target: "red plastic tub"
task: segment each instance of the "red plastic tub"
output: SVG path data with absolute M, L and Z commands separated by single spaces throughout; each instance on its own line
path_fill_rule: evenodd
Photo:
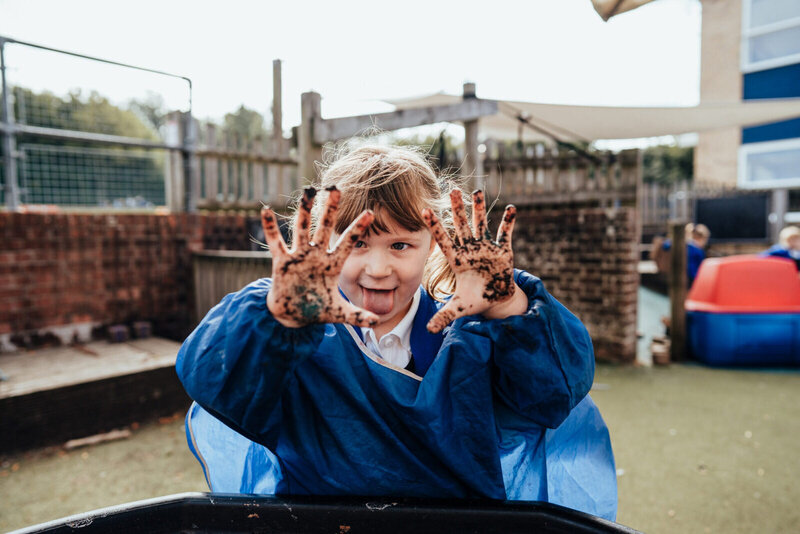
M 712 365 L 800 365 L 800 278 L 793 262 L 781 258 L 761 257 L 753 255 L 742 255 L 722 258 L 710 258 L 703 262 L 686 301 L 688 341 L 692 354 L 699 360 Z

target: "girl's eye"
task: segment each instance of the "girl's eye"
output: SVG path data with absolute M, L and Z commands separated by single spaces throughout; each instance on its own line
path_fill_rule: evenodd
M 366 246 L 366 243 L 362 240 L 360 240 L 355 243 L 354 248 L 362 248 Z
M 401 242 L 392 243 L 391 248 L 394 250 L 400 251 L 404 250 L 410 246 L 409 244 Z

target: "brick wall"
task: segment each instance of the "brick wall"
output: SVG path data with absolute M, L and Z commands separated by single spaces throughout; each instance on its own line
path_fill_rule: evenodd
M 250 238 L 257 230 L 258 220 L 240 215 L 101 215 L 0 213 L 0 342 L 33 343 L 42 332 L 63 330 L 71 337 L 74 324 L 98 327 L 141 320 L 152 321 L 155 334 L 180 340 L 192 329 L 191 252 L 201 249 L 253 250 Z M 593 338 L 598 359 L 614 361 L 634 361 L 636 343 L 636 311 L 638 276 L 636 268 L 634 211 L 628 207 L 616 210 L 588 209 L 537 210 L 521 208 L 516 222 L 514 247 L 516 265 L 542 278 L 548 290 L 584 322 Z
M 0 342 L 28 345 L 45 343 L 48 337 L 70 338 L 74 335 L 85 336 L 88 329 L 135 321 L 152 321 L 155 334 L 180 340 L 188 331 L 191 303 L 191 251 L 203 248 L 230 249 L 250 249 L 247 219 L 243 216 L 36 214 L 5 213 L 0 213 Z
M 515 262 L 517 266 L 541 278 L 549 292 L 583 321 L 593 339 L 597 359 L 606 361 L 631 362 L 635 359 L 636 343 L 636 324 L 638 280 L 636 254 L 635 213 L 631 207 L 614 210 L 592 209 L 519 210 L 514 232 Z

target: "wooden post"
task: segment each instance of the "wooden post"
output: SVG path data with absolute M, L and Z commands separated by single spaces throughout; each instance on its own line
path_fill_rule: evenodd
M 183 198 L 184 210 L 189 213 L 196 213 L 199 197 L 199 168 L 196 155 L 197 133 L 197 122 L 189 111 L 180 114 L 181 139 L 183 146 L 182 156 L 183 160 L 184 189 L 183 194 Z
M 231 151 L 231 141 L 232 133 L 229 131 L 223 131 L 221 138 L 220 150 L 223 154 L 223 156 L 220 160 L 221 182 L 220 180 L 221 202 L 226 203 L 231 201 L 230 172 L 230 158 L 225 155 Z
M 271 154 L 280 154 L 283 152 L 282 113 L 282 91 L 281 68 L 281 60 L 277 59 L 273 61 L 273 90 L 272 113 L 272 137 Z
M 779 239 L 779 232 L 783 229 L 785 222 L 785 218 L 788 207 L 788 189 L 776 189 L 772 191 L 771 200 L 771 208 L 769 218 L 769 235 L 772 243 L 777 243 Z
M 482 165 L 482 161 L 478 152 L 478 120 L 464 121 L 465 135 L 465 160 L 462 169 L 462 174 L 469 177 L 469 185 L 472 190 L 477 189 L 485 190 L 485 186 Z M 474 83 L 465 83 L 463 86 L 463 99 L 467 100 L 476 98 L 476 91 Z
M 643 159 L 644 149 L 636 150 L 635 187 L 635 214 L 636 218 L 635 225 L 636 260 L 637 262 L 642 259 L 640 246 L 643 245 L 643 227 L 646 214 L 646 198 L 644 194 L 643 169 Z
M 221 198 L 221 192 L 219 186 L 219 159 L 213 156 L 204 156 L 205 172 L 205 179 L 206 183 L 205 190 L 205 200 L 208 202 L 218 202 Z M 215 125 L 210 123 L 206 125 L 206 147 L 212 150 L 216 150 L 218 146 L 217 130 Z
M 686 323 L 685 302 L 687 294 L 687 249 L 685 233 L 686 221 L 679 222 L 673 221 L 669 225 L 669 234 L 671 241 L 669 294 L 671 309 L 670 336 L 670 353 L 671 361 L 678 362 L 686 360 Z
M 264 173 L 267 165 L 260 161 L 256 161 L 251 163 L 253 187 L 252 190 L 253 196 L 252 200 L 258 202 L 262 202 L 266 199 L 265 190 L 265 178 Z M 253 144 L 252 142 L 252 150 L 255 155 L 259 156 L 263 154 L 263 140 L 258 136 Z
M 322 147 L 314 142 L 313 134 L 314 120 L 321 120 L 321 96 L 316 91 L 301 94 L 301 123 L 298 133 L 298 173 L 305 186 L 315 183 L 317 179 L 317 173 L 316 162 L 322 160 Z
M 184 197 L 185 185 L 183 158 L 181 149 L 183 141 L 181 121 L 182 123 L 181 112 L 175 111 L 168 114 L 165 125 L 166 131 L 165 135 L 166 143 L 174 148 L 169 151 L 166 159 L 165 190 L 166 205 L 170 212 L 179 213 L 184 211 Z

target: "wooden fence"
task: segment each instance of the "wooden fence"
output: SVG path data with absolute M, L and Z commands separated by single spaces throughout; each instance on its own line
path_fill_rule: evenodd
M 486 146 L 483 168 L 486 174 L 484 186 L 488 197 L 521 205 L 552 204 L 583 204 L 603 206 L 634 205 L 636 201 L 637 185 L 640 181 L 641 164 L 638 150 L 628 150 L 613 154 L 609 153 L 587 155 L 574 152 L 554 151 L 539 144 L 526 145 L 512 150 L 504 145 L 489 142 Z
M 193 319 L 195 324 L 215 305 L 227 294 L 239 290 L 251 282 L 260 278 L 271 276 L 272 259 L 269 253 L 265 251 L 211 251 L 207 250 L 193 253 L 192 265 L 193 271 L 195 306 Z
M 693 213 L 692 201 L 694 197 L 691 183 L 685 180 L 680 182 L 669 184 L 643 183 L 641 187 L 639 207 L 640 211 L 640 218 L 644 227 L 655 226 L 666 228 L 668 220 L 691 220 Z
M 261 139 L 245 142 L 234 136 L 221 133 L 215 125 L 207 124 L 199 129 L 199 144 L 195 154 L 197 161 L 197 207 L 203 209 L 235 208 L 240 209 L 258 209 L 265 203 L 278 208 L 284 208 L 301 185 L 298 180 L 296 159 L 290 152 L 288 139 Z
M 554 151 L 539 145 L 527 145 L 513 150 L 490 141 L 486 145 L 482 163 L 485 174 L 475 185 L 484 189 L 488 197 L 521 205 L 558 204 L 566 203 L 599 206 L 631 205 L 635 203 L 641 167 L 639 150 L 627 150 L 615 154 L 607 153 L 591 158 L 574 152 Z M 277 144 L 272 140 L 244 143 L 231 136 L 221 135 L 213 124 L 202 127 L 199 145 L 195 153 L 197 159 L 196 182 L 197 207 L 203 209 L 258 209 L 264 204 L 283 209 L 304 184 L 298 175 L 298 164 L 295 154 L 289 150 L 287 139 Z

